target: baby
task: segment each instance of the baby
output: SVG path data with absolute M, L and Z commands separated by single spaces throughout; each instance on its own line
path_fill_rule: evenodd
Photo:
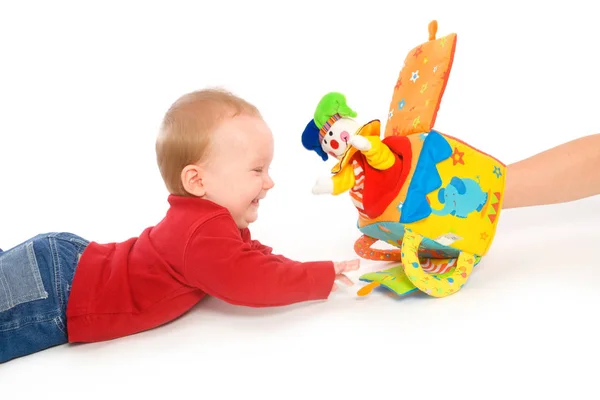
M 149 330 L 179 317 L 208 294 L 232 304 L 256 307 L 281 306 L 299 302 L 326 299 L 337 287 L 335 281 L 353 284 L 344 274 L 359 268 L 359 260 L 339 262 L 325 261 L 299 262 L 272 253 L 272 249 L 251 238 L 248 226 L 256 221 L 260 202 L 274 185 L 269 173 L 274 148 L 272 134 L 256 107 L 225 91 L 209 89 L 190 93 L 177 100 L 166 113 L 156 144 L 157 162 L 168 191 L 169 210 L 161 221 L 143 231 L 140 235 L 120 243 L 96 243 L 71 233 L 50 233 L 38 235 L 0 254 L 0 363 L 65 343 L 105 341 Z

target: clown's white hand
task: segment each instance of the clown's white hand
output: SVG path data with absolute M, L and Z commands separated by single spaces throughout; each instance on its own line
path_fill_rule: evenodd
M 328 176 L 324 176 L 326 177 L 322 177 L 318 178 L 315 184 L 312 189 L 312 193 L 316 195 L 323 194 L 332 194 L 334 189 L 334 187 L 333 180 Z
M 358 135 L 354 135 L 349 141 L 350 145 L 361 151 L 367 151 L 371 149 L 371 144 L 369 140 L 366 137 Z

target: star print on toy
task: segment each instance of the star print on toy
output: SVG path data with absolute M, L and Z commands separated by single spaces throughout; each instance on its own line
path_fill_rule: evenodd
M 501 169 L 497 166 L 494 166 L 494 169 L 493 173 L 498 177 L 496 178 L 500 178 L 502 175 Z
M 456 146 L 454 149 L 454 151 L 451 157 L 453 162 L 453 165 L 457 165 L 459 163 L 463 165 L 465 164 L 463 159 L 464 153 L 465 152 L 460 152 Z
M 416 126 L 420 124 L 421 120 L 420 121 L 420 116 L 417 116 L 413 121 L 413 127 L 416 128 Z
M 480 235 L 481 240 L 487 240 L 488 236 L 487 232 L 482 232 Z
M 400 86 L 402 86 L 402 78 L 400 77 L 397 82 L 395 88 L 395 89 L 399 89 Z
M 415 49 L 415 53 L 414 51 L 413 56 L 417 57 L 423 52 L 422 47 L 423 46 L 419 46 Z
M 401 110 L 403 109 L 406 103 L 405 102 L 403 98 L 398 104 L 398 109 Z
M 419 77 L 419 70 L 418 70 L 414 72 L 412 72 L 412 75 L 410 79 L 412 82 L 416 82 L 416 81 Z

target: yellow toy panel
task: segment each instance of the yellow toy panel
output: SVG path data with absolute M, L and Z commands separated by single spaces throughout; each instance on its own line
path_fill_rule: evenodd
M 429 132 L 433 128 L 447 82 L 453 61 L 457 39 L 457 35 L 453 33 L 435 40 L 437 29 L 437 21 L 432 21 L 429 26 L 429 41 L 421 44 L 408 53 L 394 89 L 390 106 L 389 117 L 386 126 L 384 136 L 403 136 L 415 133 Z
M 442 182 L 441 187 L 426 195 L 432 213 L 428 217 L 415 222 L 404 224 L 407 228 L 439 243 L 462 251 L 482 256 L 486 254 L 494 238 L 498 220 L 502 206 L 505 183 L 506 166 L 495 158 L 453 137 L 442 134 L 452 149 L 451 156 L 437 164 L 437 170 Z

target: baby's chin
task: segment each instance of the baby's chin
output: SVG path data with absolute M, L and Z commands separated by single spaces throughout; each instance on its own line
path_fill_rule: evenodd
M 258 219 L 258 214 L 256 210 L 248 210 L 248 212 L 243 217 L 239 219 L 236 223 L 239 229 L 243 229 L 247 228 Z

